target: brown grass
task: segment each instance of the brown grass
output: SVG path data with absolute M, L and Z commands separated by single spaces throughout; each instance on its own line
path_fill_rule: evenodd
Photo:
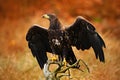
M 44 76 L 38 65 L 36 61 L 33 57 L 30 51 L 27 46 L 27 44 L 25 40 L 25 35 L 30 25 L 31 25 L 34 23 L 40 24 L 43 26 L 48 26 L 49 23 L 45 24 L 45 23 L 41 21 L 41 23 L 37 22 L 43 19 L 41 19 L 39 20 L 37 14 L 35 17 L 31 17 L 35 19 L 34 20 L 30 19 L 31 20 L 26 23 L 23 21 L 19 21 L 20 25 L 17 26 L 22 26 L 22 28 L 18 27 L 17 29 L 16 27 L 16 31 L 8 31 L 9 34 L 8 35 L 4 33 L 2 35 L 7 38 L 5 39 L 4 37 L 3 42 L 4 44 L 6 41 L 6 45 L 3 45 L 3 47 L 1 47 L 1 52 L 5 52 L 3 53 L 1 53 L 0 60 L 0 80 L 36 80 L 41 79 L 39 80 L 44 80 Z M 120 63 L 119 65 L 120 59 L 120 54 L 119 56 L 120 51 L 119 50 L 120 42 L 114 38 L 110 38 L 109 35 L 110 33 L 105 32 L 107 33 L 103 34 L 102 33 L 103 40 L 104 38 L 107 47 L 105 50 L 104 48 L 106 61 L 105 63 L 101 63 L 97 60 L 96 60 L 92 49 L 91 49 L 88 51 L 79 51 L 74 48 L 73 49 L 78 59 L 80 58 L 84 60 L 88 65 L 90 69 L 90 73 L 84 72 L 84 73 L 74 70 L 72 70 L 72 77 L 74 77 L 74 79 L 72 80 L 119 80 L 120 70 Z M 7 27 L 2 29 L 6 29 L 7 31 Z M 63 78 L 63 80 L 67 79 L 65 78 Z M 12 29 L 12 27 L 11 28 L 8 29 Z M 17 22 L 16 24 L 18 24 Z M 12 26 L 12 24 L 10 25 Z M 14 27 L 13 28 L 14 30 Z M 4 48 L 5 47 L 7 48 Z M 9 53 L 10 52 L 12 53 Z
M 120 66 L 119 62 L 120 62 L 119 50 L 120 42 L 119 42 L 115 40 L 111 40 L 108 38 L 106 38 L 104 37 L 107 47 L 104 51 L 105 51 L 106 62 L 105 63 L 101 63 L 97 60 L 96 60 L 92 49 L 88 51 L 83 52 L 81 51 L 76 51 L 78 50 L 74 49 L 76 55 L 78 59 L 80 58 L 84 60 L 88 65 L 90 69 L 90 73 L 84 72 L 80 72 L 76 70 L 72 70 L 72 77 L 74 77 L 74 79 L 72 80 L 119 80 L 120 70 Z M 7 56 L 9 57 L 0 56 L 0 80 L 39 80 L 37 79 L 43 80 L 44 78 L 44 76 L 38 65 L 36 61 L 31 54 L 32 53 L 28 50 L 24 51 L 26 52 L 22 52 L 22 55 L 17 53 L 13 55 Z

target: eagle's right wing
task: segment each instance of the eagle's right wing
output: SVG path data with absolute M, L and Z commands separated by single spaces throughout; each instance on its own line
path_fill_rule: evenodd
M 51 49 L 49 44 L 48 35 L 48 30 L 39 26 L 34 25 L 34 26 L 31 27 L 28 31 L 27 35 L 26 36 L 26 40 L 28 41 L 28 45 L 31 50 L 32 53 L 34 57 L 36 57 L 37 60 L 39 64 L 41 69 L 45 66 L 44 65 L 46 62 L 48 58 L 47 57 L 46 52 L 51 52 Z
M 99 57 L 100 61 L 105 62 L 104 53 L 102 47 L 105 47 L 105 44 L 103 40 L 99 34 L 95 31 L 95 27 L 89 22 L 83 18 L 82 17 L 78 17 L 74 23 L 72 25 L 65 29 L 68 34 L 69 38 L 70 41 L 72 46 L 75 46 L 78 50 L 81 49 L 83 50 L 88 49 L 91 47 L 93 48 L 95 55 L 98 60 Z

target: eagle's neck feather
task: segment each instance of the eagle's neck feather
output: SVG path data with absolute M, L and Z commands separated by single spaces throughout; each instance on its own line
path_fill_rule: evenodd
M 59 20 L 57 19 L 52 20 L 50 21 L 50 25 L 49 29 L 51 29 L 56 30 L 61 29 L 61 24 Z

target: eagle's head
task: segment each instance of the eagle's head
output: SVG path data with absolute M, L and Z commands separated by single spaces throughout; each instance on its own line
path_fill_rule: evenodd
M 57 18 L 55 14 L 44 14 L 42 17 L 51 21 L 52 20 L 58 19 Z
M 50 21 L 50 25 L 49 29 L 55 29 L 53 30 L 57 29 L 61 29 L 61 24 L 56 15 L 54 14 L 44 14 L 42 17 L 49 20 Z

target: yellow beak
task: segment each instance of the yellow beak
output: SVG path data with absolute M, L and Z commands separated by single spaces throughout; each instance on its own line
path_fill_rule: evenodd
M 51 18 L 46 14 L 45 13 L 42 17 L 47 19 Z

